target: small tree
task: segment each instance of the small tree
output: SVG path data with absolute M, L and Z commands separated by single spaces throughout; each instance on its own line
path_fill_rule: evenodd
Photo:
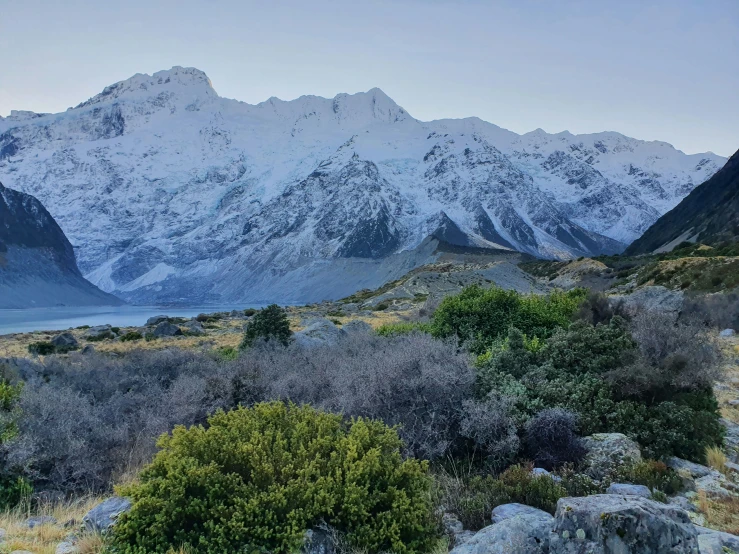
M 292 332 L 289 327 L 289 322 L 285 310 L 276 304 L 272 304 L 256 313 L 253 318 L 248 324 L 242 341 L 240 345 L 240 349 L 245 349 L 252 346 L 257 339 L 262 338 L 266 341 L 273 339 L 287 347 Z

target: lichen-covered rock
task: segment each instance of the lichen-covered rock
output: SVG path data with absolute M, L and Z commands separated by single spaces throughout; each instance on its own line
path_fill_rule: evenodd
M 549 550 L 549 539 L 552 527 L 553 517 L 545 512 L 540 513 L 526 513 L 514 516 L 484 528 L 466 541 L 453 549 L 450 554 L 547 554 Z
M 612 483 L 607 490 L 607 494 L 624 495 L 638 496 L 646 498 L 651 497 L 651 492 L 649 488 L 643 485 L 628 484 L 622 483 Z
M 89 340 L 101 340 L 111 338 L 115 338 L 115 334 L 112 330 L 112 327 L 108 324 L 91 327 L 86 331 L 84 336 Z
M 31 529 L 38 526 L 45 525 L 53 525 L 57 523 L 57 521 L 54 517 L 45 515 L 43 516 L 33 516 L 26 519 L 25 523 L 28 528 Z
M 493 509 L 491 518 L 493 523 L 495 524 L 519 515 L 529 515 L 531 514 L 538 515 L 545 518 L 547 517 L 551 518 L 550 514 L 542 510 L 526 505 L 518 503 L 510 503 L 497 506 Z
M 641 497 L 604 494 L 578 498 L 563 498 L 558 501 L 550 542 L 549 554 L 698 554 L 697 533 L 686 512 L 674 506 L 659 503 Z
M 334 554 L 336 551 L 336 545 L 334 539 L 327 529 L 317 528 L 312 530 L 308 530 L 305 534 L 304 544 L 301 550 L 301 554 Z
M 167 321 L 163 321 L 157 325 L 153 332 L 155 337 L 178 336 L 183 334 L 181 330 L 178 326 L 171 323 Z
M 739 487 L 718 471 L 703 465 L 673 457 L 667 460 L 667 465 L 676 471 L 682 478 L 686 489 L 698 492 L 703 492 L 710 496 L 726 498 L 739 495 Z
M 107 499 L 90 510 L 83 518 L 82 522 L 82 527 L 84 531 L 102 533 L 108 530 L 115 522 L 119 515 L 130 510 L 131 506 L 131 502 L 126 498 L 116 496 Z
M 335 344 L 341 337 L 346 335 L 346 332 L 339 328 L 329 320 L 324 318 L 320 318 L 308 322 L 308 325 L 301 331 L 295 333 L 294 336 L 295 341 L 302 346 L 307 347 L 327 345 Z
M 146 325 L 149 326 L 155 326 L 162 322 L 168 321 L 169 320 L 168 316 L 164 315 L 157 315 L 151 317 L 147 319 Z
M 718 550 L 723 554 L 728 551 L 739 552 L 739 536 L 728 533 L 706 528 L 696 525 L 695 528 L 699 536 L 699 540 L 703 537 L 706 544 L 711 544 L 717 541 L 720 545 L 722 550 Z M 708 540 L 709 536 L 712 540 Z M 701 550 L 701 554 L 703 554 L 703 550 Z
M 638 444 L 621 433 L 598 433 L 583 438 L 583 444 L 587 451 L 584 461 L 585 471 L 590 477 L 600 480 L 610 471 L 621 466 L 640 461 L 642 457 Z
M 54 337 L 51 342 L 55 347 L 64 349 L 68 349 L 77 348 L 79 344 L 76 338 L 72 334 L 68 332 L 64 332 Z
M 201 323 L 196 320 L 190 320 L 183 325 L 185 332 L 190 335 L 204 335 L 205 331 Z

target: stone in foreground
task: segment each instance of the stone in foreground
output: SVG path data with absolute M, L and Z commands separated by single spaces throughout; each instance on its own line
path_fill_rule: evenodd
M 643 485 L 639 485 L 619 483 L 612 483 L 607 490 L 607 494 L 616 495 L 625 495 L 638 496 L 646 498 L 651 498 L 651 492 L 649 488 Z
M 697 533 L 686 512 L 674 506 L 666 505 L 636 496 L 623 496 L 606 494 L 577 498 L 563 498 L 558 501 L 555 519 L 550 539 L 550 554 L 699 554 Z
M 526 505 L 518 503 L 509 503 L 496 506 L 492 511 L 492 523 L 498 523 L 519 515 L 531 515 L 531 514 L 546 518 L 551 518 L 550 514 L 542 510 Z
M 506 519 L 482 529 L 468 540 L 453 549 L 450 554 L 547 554 L 549 550 L 549 540 L 553 517 L 547 513 L 539 511 L 542 513 L 523 513 Z
M 89 532 L 103 533 L 112 527 L 119 515 L 130 510 L 131 506 L 131 502 L 126 498 L 118 497 L 111 497 L 94 507 L 83 517 L 82 524 L 83 530 Z

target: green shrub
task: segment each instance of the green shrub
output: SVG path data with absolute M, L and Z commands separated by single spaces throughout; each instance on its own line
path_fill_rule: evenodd
M 682 490 L 684 486 L 682 478 L 673 470 L 664 463 L 660 461 L 651 460 L 647 459 L 617 468 L 616 473 L 610 479 L 617 481 L 643 485 L 654 491 L 659 491 L 668 495 L 674 495 Z
M 35 355 L 49 355 L 55 353 L 56 349 L 55 345 L 50 342 L 46 341 L 40 341 L 38 342 L 34 342 L 28 345 L 28 352 Z
M 141 340 L 143 337 L 141 333 L 136 331 L 129 331 L 121 336 L 120 339 L 123 342 L 134 341 Z
M 218 347 L 215 351 L 217 356 L 217 357 L 223 360 L 234 360 L 238 358 L 239 352 L 237 348 L 229 346 Z
M 152 333 L 151 332 L 147 332 L 146 334 L 145 332 L 144 338 L 146 342 L 150 342 L 156 340 L 156 336 Z
M 111 331 L 116 334 L 119 334 L 120 332 L 120 327 L 111 327 Z
M 254 316 L 257 312 L 257 310 L 253 308 L 248 308 L 244 310 L 244 315 L 248 317 Z
M 400 323 L 393 323 L 385 324 L 376 329 L 376 333 L 381 336 L 387 337 L 401 335 L 416 332 L 431 333 L 431 325 L 427 323 L 413 322 L 402 322 Z
M 621 432 L 639 442 L 648 457 L 659 459 L 673 455 L 703 463 L 706 447 L 722 444 L 723 429 L 719 422 L 718 405 L 709 387 L 687 389 L 662 384 L 658 394 L 637 393 L 631 395 L 622 387 L 614 385 L 610 378 L 618 370 L 634 362 L 640 356 L 628 328 L 622 318 L 614 317 L 608 325 L 591 326 L 581 322 L 573 323 L 569 329 L 559 331 L 546 341 L 546 346 L 536 353 L 526 348 L 523 335 L 516 328 L 510 331 L 506 348 L 496 350 L 489 355 L 478 358 L 478 390 L 481 397 L 491 392 L 511 398 L 514 418 L 521 428 L 537 413 L 546 408 L 564 408 L 579 414 L 579 433 L 584 436 L 597 432 Z
M 373 311 L 384 311 L 388 309 L 390 305 L 386 302 L 381 302 L 372 308 Z
M 437 482 L 444 490 L 440 494 L 439 502 L 445 509 L 455 513 L 463 524 L 465 529 L 478 530 L 490 524 L 491 510 L 499 505 L 513 502 L 520 503 L 539 508 L 553 514 L 556 508 L 557 499 L 568 496 L 568 491 L 550 476 L 533 474 L 531 465 L 513 465 L 497 477 L 475 475 L 465 479 L 451 478 L 451 487 L 448 476 L 437 477 Z
M 322 521 L 344 533 L 351 546 L 372 551 L 390 551 L 402 554 L 427 551 L 434 542 L 436 529 L 431 515 L 430 486 L 426 463 L 401 457 L 402 444 L 395 430 L 378 421 L 358 419 L 345 424 L 339 415 L 320 412 L 311 407 L 272 402 L 210 416 L 207 427 L 178 428 L 159 440 L 160 451 L 140 476 L 139 482 L 118 491 L 133 500 L 132 511 L 122 516 L 112 532 L 111 543 L 116 552 L 131 554 L 165 553 L 169 548 L 187 545 L 202 553 L 271 551 L 282 552 L 296 551 L 301 545 L 304 532 Z
M 464 289 L 460 294 L 446 297 L 435 311 L 433 318 L 433 334 L 438 337 L 457 336 L 460 342 L 470 342 L 474 351 L 480 354 L 496 340 L 506 336 L 510 327 L 515 327 L 530 337 L 548 337 L 556 328 L 569 325 L 570 320 L 585 296 L 585 291 L 580 289 L 567 292 L 555 292 L 545 296 L 539 295 L 523 295 L 513 290 L 509 291 L 494 287 L 486 290 L 474 284 Z
M 18 432 L 16 422 L 18 414 L 17 406 L 23 387 L 22 383 L 15 385 L 10 383 L 6 378 L 1 378 L 0 383 L 0 445 L 16 437 Z M 33 489 L 29 481 L 4 469 L 0 473 L 0 510 L 6 510 L 14 507 L 31 496 Z
M 242 341 L 240 345 L 240 349 L 245 349 L 252 346 L 257 339 L 263 339 L 267 341 L 273 340 L 287 346 L 292 333 L 289 327 L 289 322 L 285 310 L 274 303 L 256 313 L 253 318 L 248 324 Z

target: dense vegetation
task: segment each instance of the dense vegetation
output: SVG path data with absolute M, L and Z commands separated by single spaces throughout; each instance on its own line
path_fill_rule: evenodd
M 112 544 L 116 552 L 135 554 L 165 553 L 173 545 L 185 545 L 204 553 L 296 551 L 302 545 L 304 531 L 324 522 L 343 534 L 352 546 L 373 551 L 391 551 L 399 554 L 428 551 L 434 534 L 426 463 L 400 457 L 401 442 L 395 431 L 378 421 L 360 419 L 344 422 L 341 416 L 281 403 L 267 403 L 210 416 L 207 427 L 177 428 L 159 441 L 160 451 L 141 475 L 138 482 L 120 490 L 135 502 L 132 509 L 115 528 Z
M 370 551 L 427 552 L 438 533 L 429 501 L 455 510 L 471 529 L 485 524 L 494 505 L 518 501 L 551 511 L 561 496 L 602 492 L 608 481 L 597 482 L 577 472 L 585 451 L 580 437 L 596 432 L 621 432 L 639 442 L 645 455 L 658 460 L 673 455 L 703 463 L 707 446 L 721 445 L 723 432 L 711 386 L 720 368 L 720 352 L 708 334 L 713 307 L 696 299 L 681 317 L 644 312 L 629 315 L 602 295 L 579 290 L 540 297 L 472 286 L 440 303 L 428 322 L 386 326 L 376 333 L 357 328 L 329 343 L 302 344 L 292 340 L 285 312 L 275 305 L 255 313 L 245 332 L 244 348 L 213 351 L 133 351 L 119 358 L 80 352 L 20 362 L 4 368 L 2 453 L 5 485 L 0 497 L 14 503 L 29 487 L 71 494 L 109 491 L 112 484 L 139 475 L 123 492 L 135 500 L 134 510 L 123 519 L 112 540 L 119 553 L 162 552 L 187 543 L 198 551 L 291 550 L 298 547 L 304 530 L 323 521 L 338 530 L 355 547 Z M 621 478 L 644 483 L 664 496 L 678 486 L 675 476 L 657 461 L 622 469 Z M 531 473 L 530 464 L 556 472 L 561 480 Z M 430 460 L 434 485 L 430 490 L 426 466 L 415 459 Z

